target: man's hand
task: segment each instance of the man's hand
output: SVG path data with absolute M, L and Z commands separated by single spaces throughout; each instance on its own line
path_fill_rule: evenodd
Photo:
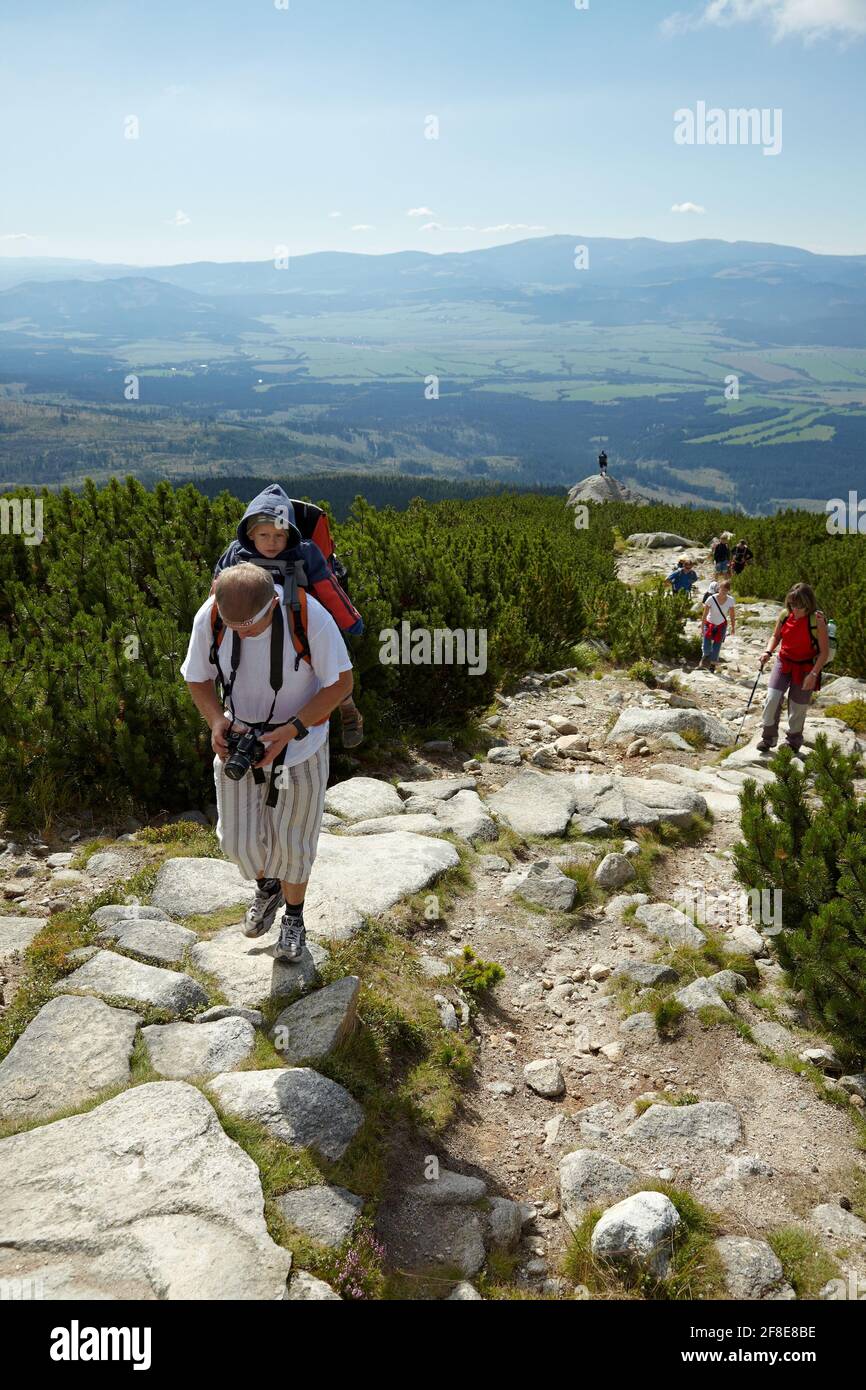
M 222 712 L 211 724 L 211 741 L 214 752 L 224 761 L 228 755 L 228 747 L 225 736 L 232 724 L 231 719 Z
M 293 725 L 288 724 L 269 734 L 262 735 L 261 742 L 265 744 L 267 750 L 264 757 L 256 766 L 262 768 L 270 766 L 278 754 L 296 737 L 297 731 Z

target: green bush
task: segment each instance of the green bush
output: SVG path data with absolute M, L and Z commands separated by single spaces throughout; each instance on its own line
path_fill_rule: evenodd
M 656 678 L 653 666 L 651 661 L 647 659 L 641 659 L 633 664 L 628 673 L 630 679 L 644 684 L 651 688 L 655 688 L 657 684 Z
M 742 842 L 733 850 L 738 881 L 748 890 L 781 890 L 781 933 L 772 938 L 781 962 L 815 1018 L 859 1057 L 866 1055 L 866 803 L 856 797 L 853 782 L 862 769 L 856 756 L 842 754 L 819 735 L 815 749 L 801 765 L 786 747 L 771 762 L 777 780 L 761 790 L 752 782 L 746 782 L 741 799 Z
M 151 493 L 131 478 L 99 488 L 88 482 L 80 493 L 43 491 L 44 539 L 36 546 L 13 534 L 0 549 L 0 692 L 5 713 L 0 736 L 0 796 L 9 825 L 48 824 L 55 814 L 106 803 L 147 812 L 199 803 L 212 796 L 210 739 L 179 674 L 194 615 L 208 593 L 214 562 L 235 530 L 244 505 L 226 493 L 208 499 L 192 487 L 159 483 Z M 350 571 L 353 596 L 366 622 L 365 636 L 353 643 L 357 693 L 372 740 L 434 727 L 458 728 L 488 706 L 497 685 L 532 669 L 551 669 L 575 663 L 574 648 L 590 637 L 602 638 L 624 659 L 675 652 L 682 641 L 682 608 L 669 598 L 632 594 L 617 581 L 611 537 L 603 507 L 587 530 L 576 531 L 571 514 L 557 497 L 506 495 L 432 504 L 416 501 L 405 511 L 377 510 L 358 498 L 348 522 L 335 528 L 338 548 Z M 405 623 L 411 628 L 484 631 L 487 639 L 487 668 L 482 672 L 465 663 L 430 666 L 382 662 L 383 633 Z
M 829 706 L 824 710 L 826 715 L 840 720 L 857 733 L 866 733 L 866 700 L 859 699 Z

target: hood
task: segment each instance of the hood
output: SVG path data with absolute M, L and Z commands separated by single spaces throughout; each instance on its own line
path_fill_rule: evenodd
M 237 537 L 240 544 L 246 549 L 253 549 L 247 534 L 247 525 L 249 520 L 256 515 L 267 515 L 284 526 L 288 523 L 289 539 L 286 547 L 290 549 L 299 544 L 302 538 L 301 533 L 296 524 L 293 504 L 283 489 L 278 485 L 274 484 L 262 491 L 249 503 L 237 528 Z

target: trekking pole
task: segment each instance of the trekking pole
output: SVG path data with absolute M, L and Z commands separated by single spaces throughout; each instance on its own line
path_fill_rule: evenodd
M 744 724 L 757 689 L 758 684 L 763 673 L 763 668 L 759 666 L 758 674 L 755 682 L 752 688 L 750 695 L 737 736 L 735 740 L 734 748 L 736 748 L 742 735 Z

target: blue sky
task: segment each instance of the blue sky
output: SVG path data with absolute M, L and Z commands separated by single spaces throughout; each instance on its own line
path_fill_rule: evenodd
M 269 259 L 282 244 L 294 255 L 314 250 L 461 250 L 555 232 L 592 236 L 713 237 L 789 242 L 821 251 L 866 253 L 866 181 L 861 177 L 866 110 L 866 0 L 589 0 L 585 10 L 560 0 L 287 0 L 177 0 L 3 0 L 0 22 L 0 255 L 81 257 L 141 264 L 197 260 Z M 753 146 L 677 146 L 672 113 L 700 101 L 716 107 L 782 108 L 783 148 L 776 158 Z M 139 121 L 139 139 L 124 139 L 124 120 L 133 115 Z M 439 139 L 425 139 L 425 119 L 439 120 Z M 673 212 L 685 203 L 705 211 Z

